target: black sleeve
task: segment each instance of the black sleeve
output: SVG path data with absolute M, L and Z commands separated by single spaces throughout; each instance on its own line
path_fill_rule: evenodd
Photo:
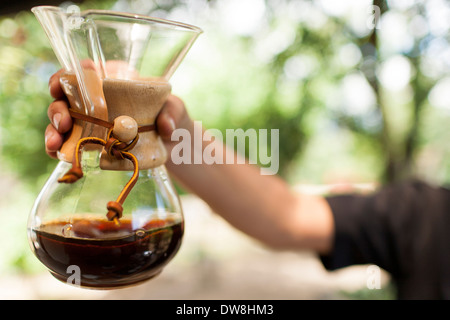
M 415 268 L 422 263 L 418 259 L 431 259 L 424 263 L 437 263 L 436 242 L 440 241 L 436 234 L 445 208 L 444 204 L 448 202 L 448 194 L 445 199 L 441 189 L 432 187 L 422 182 L 415 181 L 386 187 L 371 195 L 345 195 L 333 196 L 326 198 L 333 213 L 335 226 L 334 247 L 329 255 L 320 257 L 325 269 L 332 270 L 355 264 L 375 264 L 389 272 L 395 277 L 401 277 L 405 274 L 412 272 L 411 268 Z

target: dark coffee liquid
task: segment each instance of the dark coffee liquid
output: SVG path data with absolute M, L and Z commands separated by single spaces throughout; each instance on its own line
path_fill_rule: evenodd
M 33 243 L 37 257 L 48 267 L 53 275 L 59 280 L 70 283 L 74 283 L 73 266 L 79 267 L 80 286 L 96 288 L 107 288 L 127 286 L 147 280 L 159 274 L 168 261 L 174 256 L 180 247 L 183 234 L 183 223 L 166 220 L 153 220 L 135 231 L 130 220 L 122 219 L 119 227 L 113 222 L 97 220 L 78 219 L 70 223 L 61 221 L 49 223 L 33 231 L 35 235 Z

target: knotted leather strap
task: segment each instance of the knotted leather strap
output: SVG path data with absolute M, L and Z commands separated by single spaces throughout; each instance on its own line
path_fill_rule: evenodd
M 122 216 L 123 210 L 122 206 L 126 198 L 138 180 L 139 172 L 139 166 L 136 157 L 128 151 L 132 149 L 136 144 L 139 138 L 139 132 L 151 131 L 156 129 L 154 124 L 142 126 L 138 126 L 138 134 L 131 142 L 127 143 L 119 140 L 113 134 L 113 130 L 114 124 L 88 115 L 82 114 L 71 109 L 69 109 L 71 116 L 80 120 L 85 121 L 108 128 L 108 132 L 106 140 L 95 137 L 86 137 L 79 140 L 76 146 L 71 169 L 67 171 L 65 175 L 57 181 L 61 183 L 73 183 L 83 177 L 83 172 L 81 166 L 81 151 L 86 144 L 95 144 L 103 146 L 108 155 L 119 160 L 123 160 L 127 159 L 133 163 L 134 167 L 134 172 L 131 178 L 124 187 L 121 192 L 116 201 L 111 201 L 107 203 L 107 220 L 114 221 L 119 225 L 119 220 Z

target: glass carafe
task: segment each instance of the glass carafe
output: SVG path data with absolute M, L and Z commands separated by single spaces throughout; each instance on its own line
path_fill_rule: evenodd
M 167 159 L 167 153 L 155 127 L 155 119 L 171 91 L 170 78 L 201 31 L 198 27 L 177 22 L 109 11 L 92 10 L 71 14 L 57 7 L 43 6 L 31 9 L 47 34 L 54 51 L 64 70 L 59 80 L 68 99 L 74 124 L 58 154 L 59 162 L 37 198 L 29 218 L 28 231 L 31 248 L 38 258 L 57 279 L 72 284 L 93 288 L 113 288 L 133 285 L 149 279 L 158 274 L 177 252 L 181 244 L 184 228 L 182 209 L 175 189 L 171 182 L 164 165 Z

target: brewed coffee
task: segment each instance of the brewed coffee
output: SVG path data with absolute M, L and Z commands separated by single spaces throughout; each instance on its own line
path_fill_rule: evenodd
M 114 222 L 103 220 L 82 218 L 71 221 L 55 221 L 45 224 L 32 232 L 36 234 L 33 243 L 37 257 L 49 268 L 53 276 L 65 283 L 72 274 L 67 267 L 75 265 L 80 269 L 80 285 L 84 287 L 105 288 L 127 286 L 147 280 L 160 273 L 165 264 L 175 255 L 180 246 L 183 233 L 183 223 L 177 222 L 170 219 L 163 220 L 159 219 L 152 220 L 134 231 L 131 221 L 127 219 L 121 219 L 119 227 Z

